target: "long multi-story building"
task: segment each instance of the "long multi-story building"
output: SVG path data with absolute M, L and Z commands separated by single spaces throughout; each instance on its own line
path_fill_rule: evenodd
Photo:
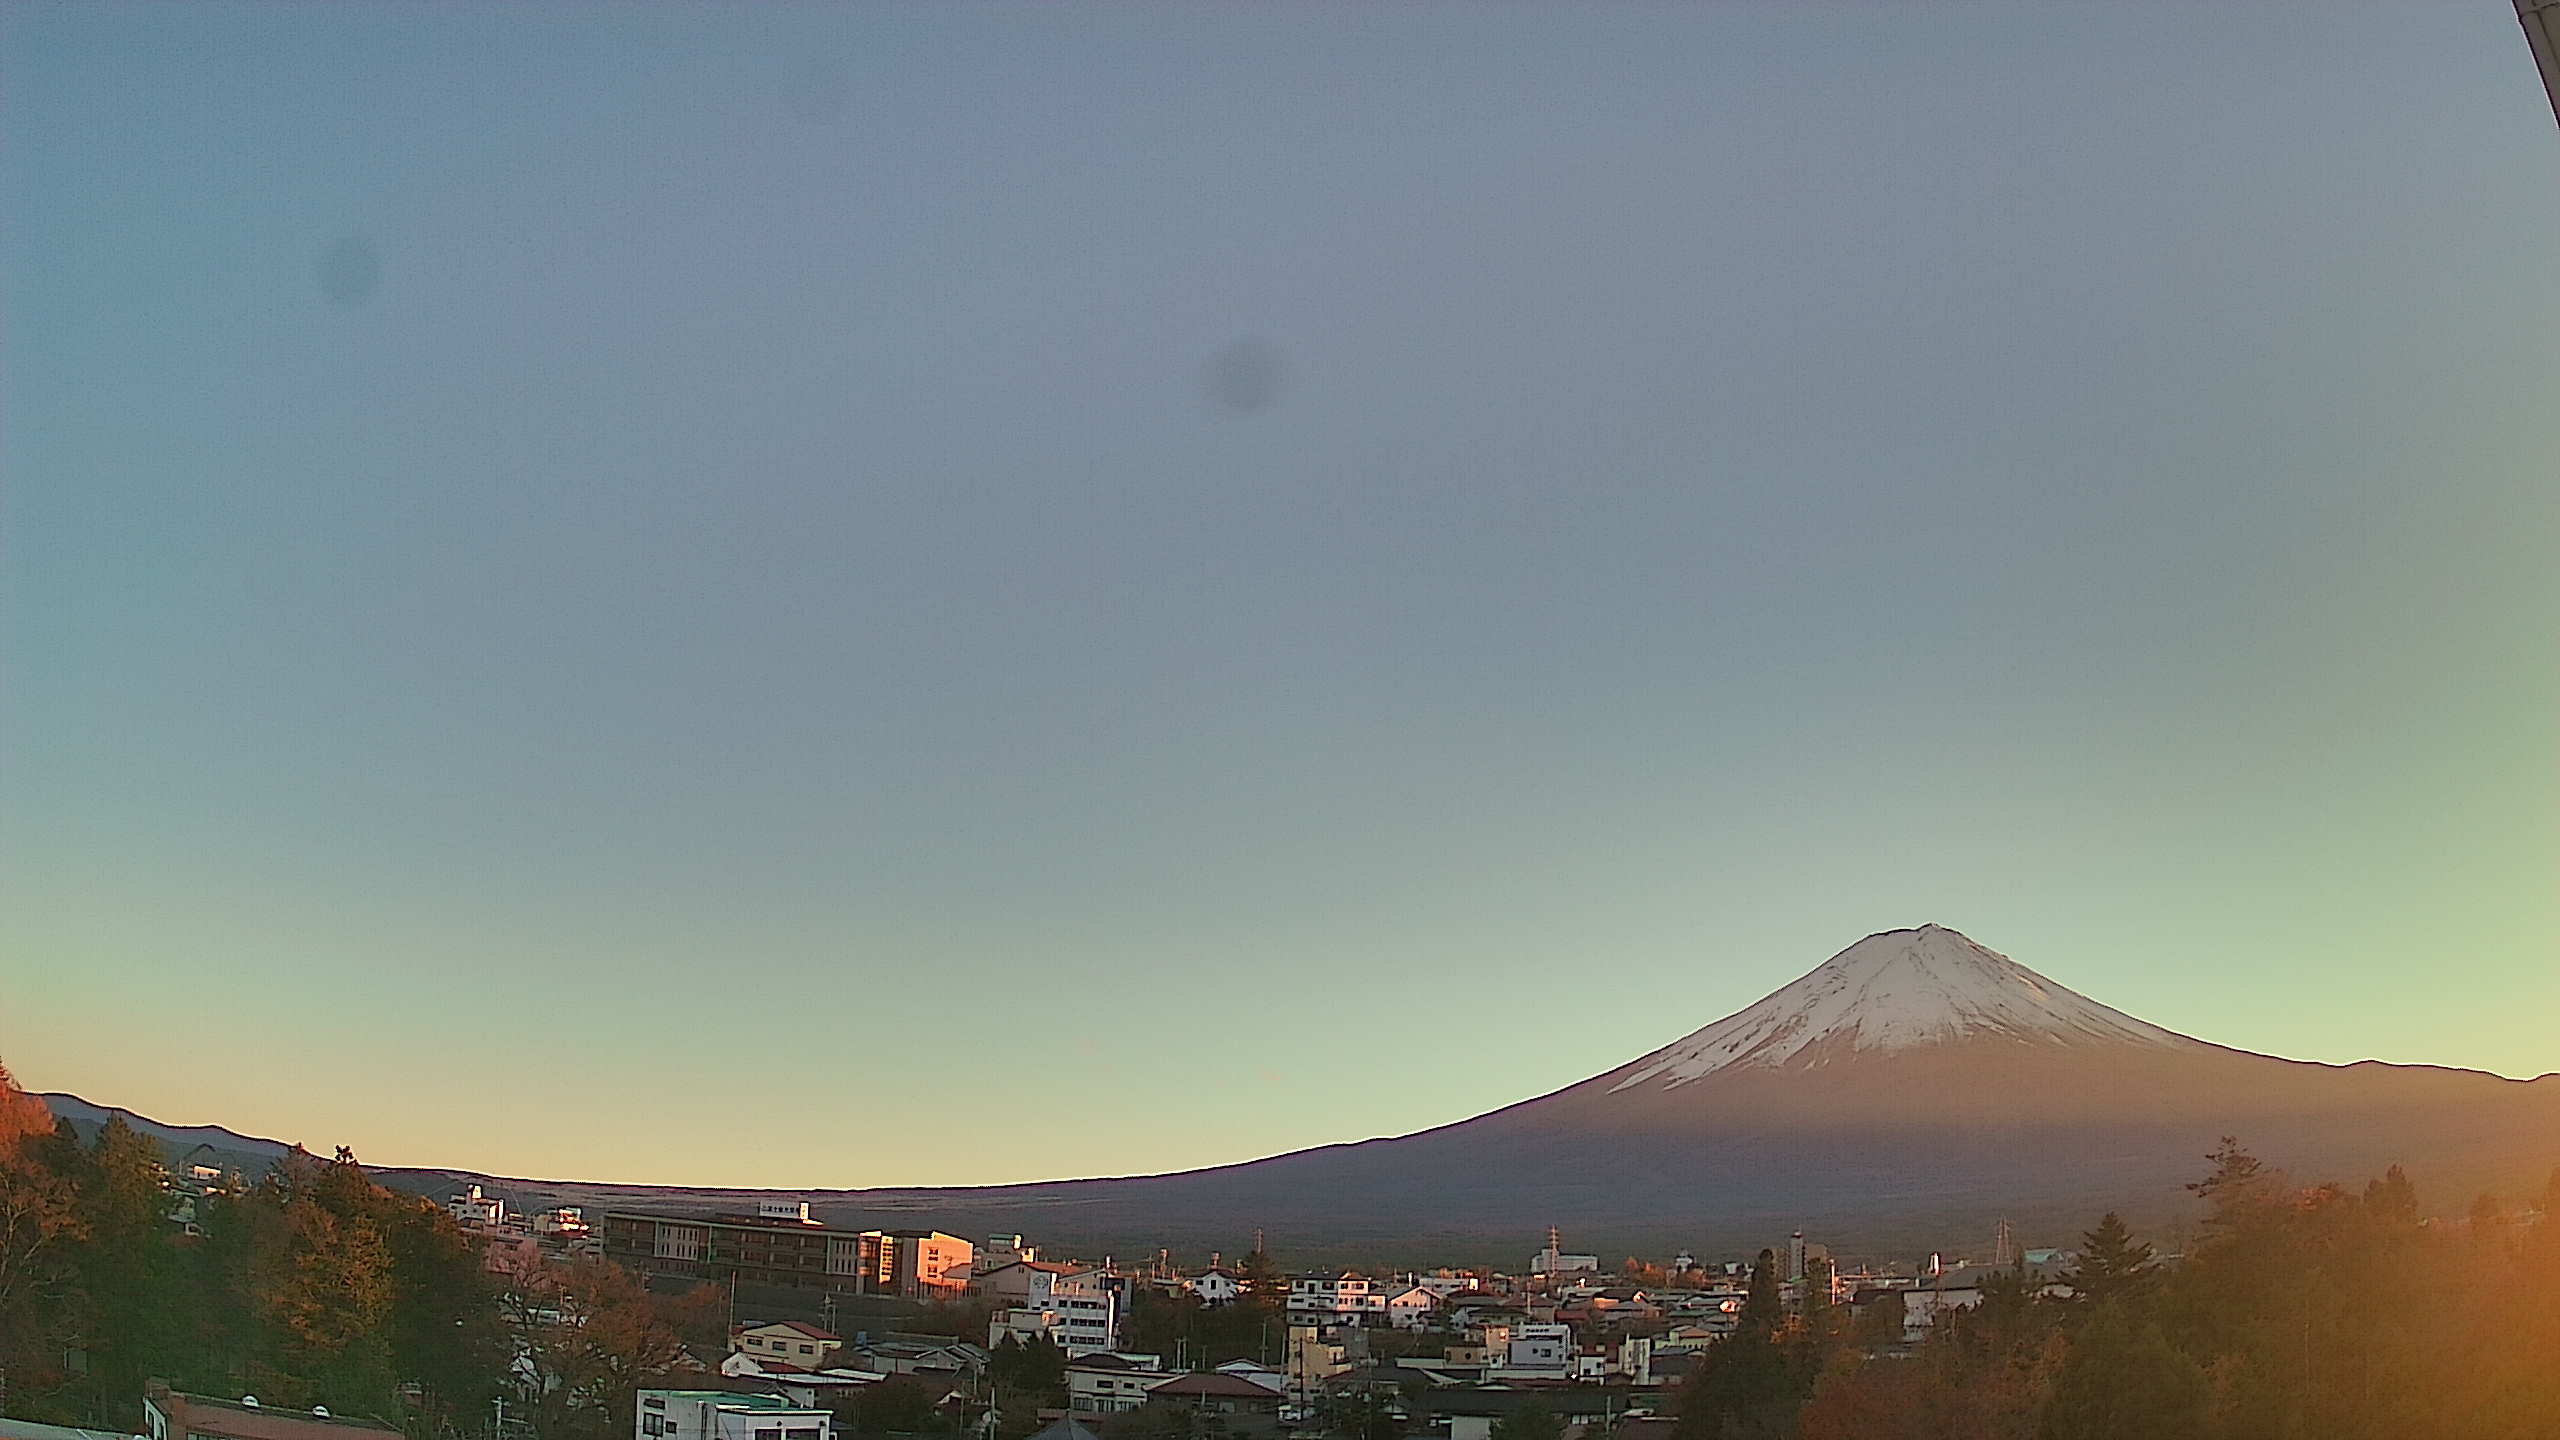
M 973 1248 L 969 1240 L 930 1230 L 841 1230 L 809 1220 L 803 1206 L 794 1214 L 680 1216 L 609 1210 L 602 1219 L 605 1257 L 642 1274 L 766 1285 L 789 1289 L 932 1299 L 961 1295 L 968 1287 Z

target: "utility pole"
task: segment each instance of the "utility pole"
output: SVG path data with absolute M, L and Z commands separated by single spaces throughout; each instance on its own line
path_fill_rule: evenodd
M 2533 54 L 2556 118 L 2560 118 L 2560 0 L 2514 0 L 2519 20 Z

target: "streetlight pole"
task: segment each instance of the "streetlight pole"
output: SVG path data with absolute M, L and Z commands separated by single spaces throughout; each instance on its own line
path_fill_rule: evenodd
M 2555 118 L 2560 118 L 2560 0 L 2514 0 L 2516 10 L 2555 113 Z

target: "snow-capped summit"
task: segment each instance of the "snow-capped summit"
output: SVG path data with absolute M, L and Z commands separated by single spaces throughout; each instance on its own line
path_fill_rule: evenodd
M 1771 995 L 1628 1066 L 1609 1088 L 1612 1093 L 1655 1082 L 1666 1090 L 1733 1067 L 1812 1068 L 1852 1053 L 1888 1052 L 1986 1036 L 2054 1046 L 2096 1042 L 2162 1048 L 2211 1047 L 2100 1004 L 1942 926 L 1927 926 L 1870 935 Z

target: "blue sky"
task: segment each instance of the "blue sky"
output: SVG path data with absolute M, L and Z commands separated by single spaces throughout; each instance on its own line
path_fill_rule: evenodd
M 1942 922 L 2121 1009 L 2221 1042 L 2295 1056 L 2556 1070 L 2554 636 L 2560 609 L 2548 236 L 2560 230 L 2560 136 L 2507 6 L 2054 6 L 14 8 L 1 17 L 6 355 L 0 362 L 0 1052 L 30 1085 L 406 1162 L 600 1178 L 782 1184 L 973 1182 L 1201 1164 L 1447 1121 L 1600 1071 L 1745 1004 L 1873 929 Z

